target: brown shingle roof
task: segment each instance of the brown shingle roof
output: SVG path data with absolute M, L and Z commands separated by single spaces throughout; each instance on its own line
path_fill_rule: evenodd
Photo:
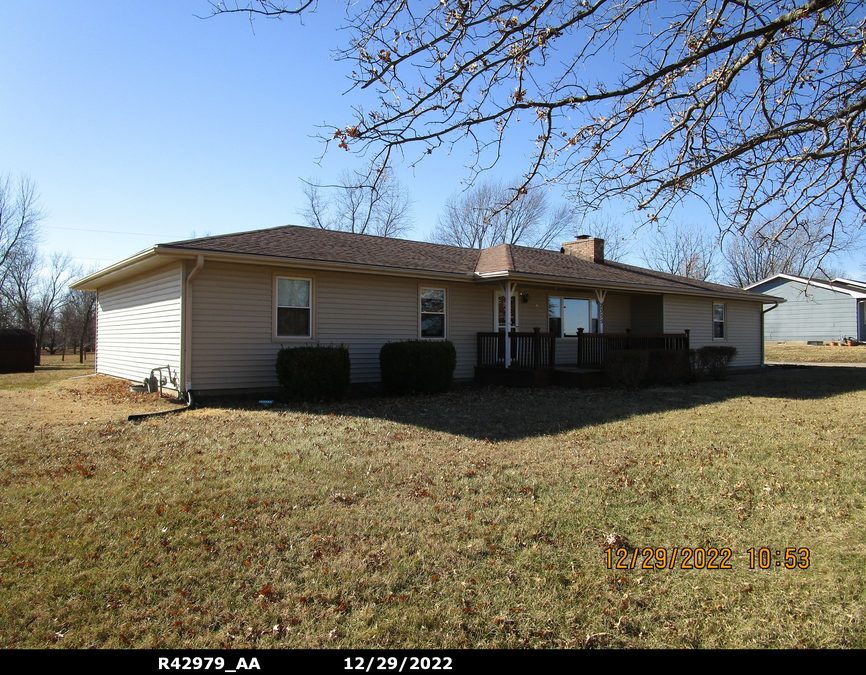
M 717 284 L 690 279 L 610 261 L 598 263 L 555 251 L 504 244 L 482 250 L 295 226 L 282 227 L 195 239 L 157 245 L 157 250 L 176 249 L 274 257 L 351 266 L 373 266 L 385 269 L 464 275 L 468 277 L 505 273 L 522 277 L 554 278 L 563 282 L 595 284 L 605 287 L 632 287 L 639 290 L 693 294 L 697 293 L 735 295 L 754 300 L 766 298 L 762 294 Z
M 705 292 L 743 295 L 744 298 L 754 298 L 760 294 L 728 286 L 688 278 L 610 261 L 600 264 L 584 259 L 554 251 L 517 246 L 509 246 L 514 263 L 512 271 L 518 274 L 552 277 L 560 277 L 564 279 L 656 288 L 660 291 L 689 293 Z
M 413 270 L 456 274 L 473 275 L 481 252 L 477 249 L 471 249 L 421 242 L 296 226 L 281 227 L 160 244 L 157 248 L 183 249 L 290 258 L 298 260 L 351 265 L 370 265 L 398 270 Z

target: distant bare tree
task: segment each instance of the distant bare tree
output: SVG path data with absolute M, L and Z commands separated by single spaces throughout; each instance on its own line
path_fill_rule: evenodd
M 77 272 L 68 255 L 52 254 L 46 264 L 41 258 L 33 245 L 18 249 L 14 255 L 7 261 L 8 271 L 5 284 L 2 290 L 3 299 L 8 304 L 12 322 L 15 326 L 31 331 L 36 336 L 36 365 L 40 363 L 41 351 L 46 338 L 65 300 L 67 286 Z
M 670 224 L 656 232 L 643 252 L 642 257 L 647 266 L 652 269 L 698 280 L 707 280 L 712 274 L 716 256 L 715 239 L 695 227 L 689 227 L 682 224 Z
M 727 234 L 723 253 L 727 264 L 727 281 L 733 285 L 745 287 L 778 273 L 821 278 L 832 278 L 840 272 L 833 267 L 836 252 L 853 249 L 857 244 L 856 238 L 849 236 L 822 219 L 803 219 L 798 222 L 796 230 L 774 221 L 764 221 L 751 225 L 743 236 L 732 233 Z
M 0 175 L 0 286 L 1 288 L 8 272 L 10 262 L 16 252 L 33 244 L 36 238 L 39 223 L 46 215 L 41 207 L 35 185 L 24 175 L 15 182 L 8 175 Z
M 538 187 L 530 188 L 517 198 L 499 181 L 486 181 L 478 183 L 465 191 L 454 194 L 445 203 L 444 210 L 431 236 L 432 242 L 472 248 L 484 248 L 501 244 L 516 244 L 540 248 L 549 248 L 559 245 L 560 240 L 571 227 L 574 213 L 568 204 L 552 205 L 545 189 Z
M 604 249 L 604 256 L 606 260 L 615 261 L 620 261 L 631 253 L 633 241 L 628 238 L 627 228 L 619 221 L 607 216 L 597 216 L 587 219 L 573 231 L 575 235 L 585 234 L 595 238 L 602 238 L 605 242 Z
M 64 346 L 71 345 L 78 347 L 79 357 L 79 362 L 84 362 L 86 349 L 91 346 L 95 337 L 96 292 L 76 290 L 68 293 L 60 314 L 60 323 Z
M 326 187 L 311 181 L 304 181 L 303 189 L 307 202 L 301 213 L 308 225 L 325 229 L 388 237 L 398 237 L 412 230 L 414 226 L 411 201 L 405 189 L 391 172 L 383 172 L 374 183 L 366 184 L 363 175 L 345 170 L 341 175 L 339 185 Z M 333 190 L 329 196 L 323 192 L 327 189 Z

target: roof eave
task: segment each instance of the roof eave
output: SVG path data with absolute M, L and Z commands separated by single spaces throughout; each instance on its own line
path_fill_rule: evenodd
M 839 279 L 828 281 L 823 281 L 779 273 L 748 286 L 743 290 L 748 290 L 776 279 L 782 279 L 835 292 L 846 294 L 856 299 L 866 299 L 866 288 L 862 291 L 860 291 L 842 286 L 843 281 Z
M 310 259 L 249 253 L 226 252 L 204 249 L 182 248 L 161 244 L 156 246 L 157 252 L 165 252 L 176 257 L 183 255 L 190 257 L 201 255 L 212 261 L 232 262 L 277 267 L 301 268 L 325 271 L 354 272 L 404 277 L 418 277 L 470 281 L 475 273 L 451 272 L 393 267 L 359 263 L 328 261 L 319 261 Z
M 748 296 L 738 293 L 728 293 L 706 289 L 691 289 L 672 287 L 657 286 L 646 284 L 631 284 L 623 282 L 613 282 L 582 278 L 563 277 L 552 275 L 522 274 L 509 271 L 498 271 L 485 273 L 476 275 L 479 279 L 493 281 L 508 279 L 536 283 L 553 283 L 558 285 L 587 286 L 603 290 L 665 294 L 699 296 L 708 296 L 767 304 L 787 302 L 785 299 L 758 293 L 752 293 Z
M 104 286 L 113 282 L 119 275 L 128 276 L 130 268 L 138 268 L 158 255 L 155 247 L 151 247 L 78 280 L 70 284 L 69 288 L 73 290 L 95 291 Z

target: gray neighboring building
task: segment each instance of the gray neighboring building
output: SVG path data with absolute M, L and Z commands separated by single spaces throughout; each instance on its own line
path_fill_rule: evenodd
M 844 337 L 853 337 L 859 341 L 866 341 L 866 326 L 864 322 L 864 302 L 866 298 L 866 282 L 838 278 L 831 281 L 820 281 L 779 273 L 746 288 L 755 291 L 782 298 L 787 301 L 764 314 L 764 340 L 769 341 L 836 341 Z

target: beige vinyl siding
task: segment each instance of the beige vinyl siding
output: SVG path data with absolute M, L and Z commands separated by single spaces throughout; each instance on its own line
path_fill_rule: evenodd
M 458 358 L 454 376 L 457 379 L 470 379 L 474 377 L 474 369 L 477 359 L 477 333 L 491 331 L 494 319 L 493 296 L 490 287 L 461 283 L 453 283 L 449 285 L 450 295 L 449 311 L 451 323 L 448 332 L 449 339 L 454 343 Z
M 446 289 L 446 335 L 456 346 L 458 357 L 455 378 L 472 378 L 476 357 L 476 332 L 489 330 L 494 319 L 491 289 L 466 283 L 335 272 L 321 272 L 207 262 L 192 285 L 192 382 L 194 390 L 248 389 L 276 387 L 275 361 L 279 348 L 312 344 L 345 344 L 350 350 L 352 382 L 376 382 L 380 380 L 379 351 L 385 342 L 419 338 L 419 290 L 421 286 Z M 311 278 L 313 283 L 312 339 L 274 338 L 274 280 L 276 276 Z
M 280 345 L 271 341 L 274 330 L 273 275 L 270 269 L 262 267 L 217 264 L 207 261 L 192 283 L 191 295 L 192 318 L 191 325 L 191 382 L 193 391 L 208 389 L 239 389 L 276 386 L 275 369 L 276 354 Z M 286 341 L 295 344 L 310 344 L 310 340 Z
M 101 290 L 98 294 L 97 312 L 98 342 L 97 372 L 140 382 L 156 367 L 169 365 L 179 377 L 181 345 L 181 319 L 182 265 L 178 263 Z
M 726 340 L 714 340 L 712 336 L 712 304 L 718 300 L 685 296 L 667 295 L 664 298 L 665 322 L 665 333 L 675 333 L 690 329 L 690 344 L 692 348 L 699 348 L 706 345 L 729 345 L 737 348 L 738 352 L 732 366 L 748 366 L 761 365 L 761 336 L 760 327 L 762 304 L 757 302 L 723 301 L 726 307 Z
M 624 333 L 627 329 L 631 328 L 631 299 L 629 295 L 616 294 L 608 292 L 605 297 L 604 306 L 604 332 L 609 333 Z
M 631 328 L 634 333 L 654 334 L 664 332 L 663 325 L 663 299 L 661 295 L 632 295 L 631 300 Z
M 519 326 L 519 331 L 530 333 L 537 327 L 543 332 L 549 331 L 548 318 L 549 314 L 548 299 L 553 293 L 545 289 L 518 287 L 516 291 L 517 295 L 517 307 Z M 528 296 L 528 301 L 523 304 L 521 296 Z

